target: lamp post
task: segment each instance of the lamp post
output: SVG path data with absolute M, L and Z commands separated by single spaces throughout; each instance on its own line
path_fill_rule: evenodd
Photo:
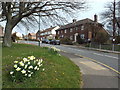
M 114 46 L 115 40 L 113 37 L 113 42 L 112 49 L 114 52 L 115 48 L 115 44 Z
M 38 46 L 40 46 L 40 11 L 39 13 L 39 25 L 38 23 L 39 27 L 39 34 L 38 32 L 39 36 L 39 42 L 38 40 L 39 44 Z

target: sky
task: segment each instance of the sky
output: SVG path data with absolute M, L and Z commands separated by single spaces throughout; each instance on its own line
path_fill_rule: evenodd
M 75 14 L 75 19 L 77 20 L 81 20 L 87 18 L 94 20 L 94 16 L 95 14 L 98 15 L 98 22 L 100 22 L 101 24 L 102 21 L 100 17 L 100 13 L 104 11 L 105 10 L 105 6 L 107 2 L 112 2 L 115 0 L 86 0 L 88 3 L 87 4 L 89 7 L 87 10 L 79 12 Z M 36 33 L 38 31 L 38 27 L 34 28 L 30 28 L 32 29 L 29 31 L 27 31 L 23 26 L 21 31 L 19 28 L 15 27 L 13 31 L 14 33 L 15 31 L 18 32 L 22 34 L 32 33 Z M 41 29 L 45 29 L 51 27 L 49 25 L 47 26 L 41 27 Z M 6 23 L 0 23 L 4 28 L 5 24 Z M 71 23 L 72 21 L 72 17 L 71 20 L 70 18 L 68 22 Z

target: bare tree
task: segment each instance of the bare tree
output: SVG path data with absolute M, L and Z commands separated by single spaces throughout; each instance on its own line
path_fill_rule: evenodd
M 120 24 L 119 26 L 120 22 L 119 23 L 120 14 L 120 1 L 116 2 L 115 1 L 107 4 L 106 3 L 106 8 L 105 6 L 106 10 L 101 13 L 101 17 L 103 21 L 103 22 L 107 27 L 108 29 L 113 28 L 114 32 L 113 30 L 114 34 L 113 32 L 114 36 L 113 34 L 114 37 L 116 30 L 115 26 L 116 27 L 120 28 Z M 119 29 L 118 28 L 118 30 L 119 30 Z
M 71 15 L 75 14 L 73 13 L 74 11 L 83 9 L 84 7 L 85 2 L 83 0 L 79 0 L 79 2 L 60 2 L 53 0 L 55 1 L 45 1 L 39 0 L 39 2 L 0 2 L 1 6 L 0 4 L 0 11 L 1 9 L 0 16 L 0 21 L 6 21 L 5 32 L 4 36 L 3 45 L 6 46 L 11 47 L 12 44 L 11 39 L 11 35 L 13 28 L 21 22 L 23 22 L 26 27 L 28 25 L 25 25 L 25 21 L 26 21 L 32 24 L 33 21 L 37 21 L 35 17 L 38 16 L 40 16 L 42 21 L 46 23 L 47 21 L 48 19 L 52 21 L 52 23 L 54 19 L 54 22 L 65 21 L 65 20 L 64 16 L 60 16 L 59 14 L 61 13 L 65 14 L 64 13 Z M 29 21 L 31 20 L 32 22 Z M 45 20 L 46 18 L 47 20 Z

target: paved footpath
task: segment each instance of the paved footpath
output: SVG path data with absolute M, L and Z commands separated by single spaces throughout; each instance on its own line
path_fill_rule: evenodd
M 78 65 L 82 73 L 83 84 L 83 88 L 116 88 L 120 87 L 118 85 L 118 74 L 117 74 L 114 72 L 94 62 L 88 59 L 86 59 L 82 57 L 74 55 L 70 53 L 62 52 L 59 53 L 69 58 L 77 65 Z

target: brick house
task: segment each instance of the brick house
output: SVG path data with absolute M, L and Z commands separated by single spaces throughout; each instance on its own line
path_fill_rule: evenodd
M 51 27 L 46 29 L 42 31 L 38 31 L 36 34 L 37 39 L 39 39 L 39 34 L 40 36 L 41 41 L 43 39 L 55 39 L 56 35 L 56 31 L 55 30 L 59 29 L 59 26 L 55 26 L 57 27 Z
M 69 39 L 75 42 L 77 41 L 77 36 L 80 35 L 81 39 L 84 39 L 84 41 L 93 40 L 96 35 L 97 32 L 101 30 L 102 31 L 106 33 L 105 28 L 104 30 L 103 25 L 97 22 L 97 15 L 94 15 L 94 20 L 92 20 L 88 18 L 81 20 L 77 21 L 74 19 L 73 18 L 73 22 L 66 25 L 61 26 L 60 28 L 56 30 L 56 35 L 59 39 L 62 38 L 66 38 L 64 37 L 71 38 Z

